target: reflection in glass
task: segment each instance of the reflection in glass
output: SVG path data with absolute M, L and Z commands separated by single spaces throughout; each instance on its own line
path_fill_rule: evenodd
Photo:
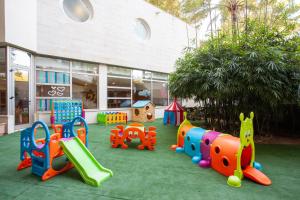
M 152 75 L 152 79 L 154 80 L 158 80 L 167 81 L 168 79 L 168 74 L 156 72 L 153 72 Z
M 10 55 L 12 66 L 19 66 L 30 67 L 31 59 L 30 54 L 26 52 L 16 49 L 12 48 L 10 48 L 10 49 Z
M 7 99 L 6 101 L 7 95 L 7 81 L 6 70 L 7 72 L 6 63 L 6 52 L 5 54 L 6 49 L 4 48 L 0 48 L 0 115 L 6 115 L 7 113 Z
M 39 69 L 54 70 L 65 71 L 69 72 L 70 68 L 70 62 L 65 60 L 59 59 L 55 59 L 43 57 L 36 57 L 35 60 L 36 68 Z
M 72 77 L 72 91 L 73 99 L 83 100 L 82 101 L 85 109 L 97 109 L 97 98 L 98 92 L 97 88 L 98 78 L 97 76 L 89 75 L 77 74 L 73 74 Z
M 132 70 L 132 76 L 133 80 L 137 80 L 136 81 L 144 79 L 143 78 L 143 71 L 141 70 Z
M 37 99 L 36 102 L 36 107 L 37 111 L 50 111 L 51 109 L 52 104 L 53 106 L 52 102 L 55 100 L 50 98 L 48 99 L 42 98 L 44 99 Z M 70 100 L 68 99 L 59 99 L 62 100 Z
M 134 80 L 133 81 L 133 92 L 132 90 L 133 98 L 133 103 L 134 103 L 139 100 L 151 100 L 151 81 L 149 81 L 136 79 Z
M 29 123 L 29 88 L 28 75 L 29 75 L 28 71 L 24 70 L 17 70 L 14 72 L 15 90 L 15 125 L 25 124 Z
M 153 103 L 158 106 L 167 106 L 168 104 L 168 86 L 166 82 L 152 82 L 153 92 Z
M 111 87 L 131 87 L 131 79 L 122 78 L 108 77 L 107 78 L 107 85 Z
M 37 85 L 36 88 L 36 96 L 39 97 L 70 97 L 70 88 L 69 86 L 61 85 Z
M 93 10 L 92 6 L 89 1 L 90 0 L 64 0 L 63 3 L 63 7 L 65 14 L 73 20 L 80 22 L 84 22 L 91 18 L 93 14 Z
M 94 74 L 98 74 L 98 65 L 89 63 L 77 62 L 72 62 L 72 68 L 73 72 L 86 73 Z
M 131 75 L 131 69 L 123 68 L 119 67 L 109 66 L 108 69 L 107 74 L 109 75 L 118 76 L 125 77 L 129 77 L 130 79 Z
M 151 33 L 150 27 L 149 26 L 145 20 L 139 18 L 135 20 L 134 29 L 134 30 L 136 34 L 140 39 L 145 40 L 150 39 Z
M 69 84 L 70 82 L 70 77 L 69 73 L 62 72 L 44 71 L 40 70 L 36 70 L 36 83 L 42 84 L 45 83 L 65 84 Z
M 5 54 L 6 49 L 4 48 L 0 48 L 0 64 L 2 64 L 6 63 L 6 55 L 5 57 L 6 53 Z
M 112 88 L 108 88 L 108 97 L 129 97 L 130 99 L 131 95 L 131 90 L 129 89 Z
M 126 108 L 131 107 L 131 100 L 129 99 L 108 99 L 108 108 Z

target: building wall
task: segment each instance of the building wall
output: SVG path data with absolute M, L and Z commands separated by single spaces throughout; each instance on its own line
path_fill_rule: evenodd
M 83 23 L 73 21 L 65 15 L 60 1 L 56 0 L 51 1 L 47 0 L 38 0 L 37 5 L 37 52 L 43 54 L 71 58 L 121 66 L 137 68 L 163 72 L 170 72 L 174 70 L 174 64 L 177 58 L 181 55 L 182 51 L 187 45 L 186 24 L 176 18 L 141 0 L 115 0 L 111 1 L 103 0 L 91 0 L 94 10 L 94 15 L 92 19 Z M 136 18 L 141 18 L 147 21 L 151 30 L 151 38 L 147 41 L 141 41 L 136 35 L 134 31 L 134 23 Z
M 100 63 L 99 74 L 99 110 L 88 110 L 86 116 L 89 123 L 96 123 L 96 116 L 99 111 L 108 111 L 107 106 L 107 65 L 113 65 L 155 71 L 168 73 L 174 71 L 175 60 L 181 56 L 183 49 L 188 45 L 187 28 L 190 39 L 194 37 L 193 29 L 180 20 L 147 3 L 143 0 L 115 0 L 111 1 L 105 0 L 90 0 L 93 6 L 94 14 L 92 19 L 83 23 L 73 21 L 65 15 L 62 6 L 62 0 L 0 0 L 0 44 L 2 43 L 29 51 L 33 54 L 34 57 L 38 55 L 59 57 Z M 134 23 L 137 18 L 142 18 L 147 22 L 151 30 L 151 36 L 149 40 L 142 41 L 136 34 L 134 28 Z M 35 119 L 42 119 L 49 123 L 49 112 L 38 112 L 34 111 Z M 14 126 L 13 114 L 4 117 L 8 125 L 8 132 L 12 132 Z M 155 115 L 158 119 L 163 116 L 164 107 L 158 107 L 155 111 Z M 114 109 L 117 111 L 127 112 L 129 121 L 131 118 L 131 109 Z M 34 78 L 31 85 L 31 90 L 35 90 L 36 87 Z M 34 67 L 34 60 L 32 60 L 32 77 L 35 76 Z M 35 105 L 35 91 L 32 91 L 33 104 Z
M 4 42 L 5 40 L 5 13 L 4 4 L 4 0 L 0 0 L 0 43 Z
M 36 52 L 37 36 L 37 14 L 36 10 L 37 6 L 36 0 L 25 0 L 27 1 L 21 0 L 0 0 L 2 2 L 4 1 L 5 11 L 5 42 L 25 48 Z M 1 10 L 1 4 L 0 7 Z M 0 24 L 1 26 L 1 21 Z

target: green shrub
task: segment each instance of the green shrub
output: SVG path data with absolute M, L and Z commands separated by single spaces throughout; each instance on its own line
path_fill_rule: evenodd
M 204 117 L 206 121 L 210 126 L 227 130 L 235 130 L 239 127 L 238 118 L 240 112 L 248 113 L 251 111 L 255 111 L 255 123 L 256 131 L 261 133 L 272 131 L 274 123 L 280 124 L 289 116 L 291 127 L 295 127 L 298 116 L 291 117 L 300 108 L 294 105 L 299 105 L 300 65 L 300 40 L 299 36 L 290 34 L 292 27 L 288 27 L 284 30 L 280 30 L 262 25 L 255 22 L 249 22 L 249 28 L 247 33 L 241 33 L 237 41 L 233 43 L 232 39 L 224 35 L 205 42 L 200 48 L 188 51 L 176 63 L 177 68 L 175 72 L 170 75 L 170 91 L 173 96 L 185 98 L 188 97 L 204 103 Z

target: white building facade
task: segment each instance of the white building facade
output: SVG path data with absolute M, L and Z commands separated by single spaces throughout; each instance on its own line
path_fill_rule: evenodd
M 120 111 L 128 113 L 129 121 L 131 118 L 131 105 L 138 100 L 151 100 L 156 106 L 156 117 L 162 117 L 164 108 L 169 104 L 170 98 L 168 91 L 168 73 L 173 72 L 176 59 L 180 57 L 194 35 L 193 30 L 182 21 L 141 0 L 16 0 L 0 0 L 0 123 L 5 123 L 8 133 L 29 126 L 33 121 L 41 119 L 48 123 L 50 122 L 50 104 L 55 100 L 81 100 L 84 106 L 88 123 L 95 123 L 97 113 L 107 111 Z

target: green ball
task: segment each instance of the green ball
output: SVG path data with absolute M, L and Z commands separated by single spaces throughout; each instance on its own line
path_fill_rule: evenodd
M 236 176 L 229 176 L 227 183 L 229 185 L 233 187 L 240 187 L 241 186 L 241 182 L 240 178 L 239 178 Z

